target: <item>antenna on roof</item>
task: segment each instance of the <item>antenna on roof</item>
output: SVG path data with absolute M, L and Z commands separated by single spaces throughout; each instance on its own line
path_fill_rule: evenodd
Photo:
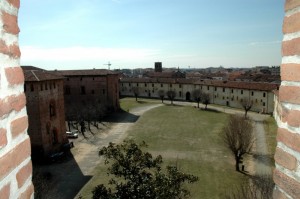
M 107 64 L 103 64 L 108 66 L 108 70 L 110 70 L 110 66 L 113 65 L 109 62 Z

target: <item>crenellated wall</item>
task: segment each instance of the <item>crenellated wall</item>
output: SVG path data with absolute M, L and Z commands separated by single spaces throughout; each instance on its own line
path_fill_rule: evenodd
M 279 90 L 278 103 L 275 103 L 275 108 L 276 112 L 275 117 L 278 124 L 278 129 L 277 140 L 278 142 L 275 155 L 276 166 L 273 177 L 276 187 L 273 196 L 276 199 L 291 198 L 300 198 L 300 117 L 300 0 L 286 0 L 285 5 L 285 12 L 286 12 L 283 25 L 283 32 L 284 36 L 282 44 L 282 57 L 281 74 L 282 82 Z
M 28 119 L 25 104 L 26 106 L 26 100 L 23 87 L 24 83 L 24 78 L 22 69 L 20 67 L 20 50 L 18 44 L 18 38 L 19 30 L 17 17 L 20 4 L 20 0 L 1 0 L 0 3 L 0 198 L 26 198 L 33 198 L 33 193 L 34 189 L 31 181 L 32 175 L 32 169 L 30 143 L 29 137 L 27 133 L 28 123 Z

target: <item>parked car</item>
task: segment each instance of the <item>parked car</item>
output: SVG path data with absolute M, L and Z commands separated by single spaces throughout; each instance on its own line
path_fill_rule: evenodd
M 69 132 L 68 130 L 66 133 L 68 138 L 78 138 L 78 130 L 76 130 Z

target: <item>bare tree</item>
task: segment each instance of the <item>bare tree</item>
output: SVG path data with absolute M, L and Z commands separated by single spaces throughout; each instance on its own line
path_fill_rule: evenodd
M 205 106 L 205 111 L 207 109 L 207 105 L 210 104 L 210 97 L 208 93 L 202 93 L 201 97 L 201 101 Z
M 140 87 L 133 87 L 132 90 L 134 95 L 136 99 L 136 101 L 138 101 L 139 93 L 140 95 L 139 88 Z
M 159 89 L 158 94 L 162 102 L 162 104 L 165 96 L 165 91 L 164 90 L 160 90 Z
M 229 119 L 228 123 L 223 129 L 223 139 L 225 143 L 234 155 L 236 163 L 235 162 L 236 171 L 240 171 L 239 164 L 242 160 L 245 154 L 250 152 L 252 148 L 254 142 L 253 129 L 251 122 L 249 120 L 245 120 L 243 117 L 236 115 L 231 115 Z
M 241 100 L 241 104 L 243 107 L 245 111 L 245 119 L 247 117 L 247 113 L 252 107 L 253 103 L 250 99 L 245 97 L 246 98 L 242 98 Z
M 273 199 L 272 195 L 274 186 L 274 183 L 271 175 L 266 175 L 262 176 L 252 176 L 250 180 L 243 183 L 237 186 L 228 193 L 226 194 L 225 199 L 242 199 L 240 198 L 247 199 Z
M 199 108 L 199 103 L 201 102 L 201 98 L 203 93 L 200 89 L 195 89 L 197 90 L 194 90 L 192 94 L 195 102 L 197 103 L 197 107 Z
M 172 105 L 173 105 L 173 100 L 174 100 L 176 96 L 176 92 L 173 90 L 169 90 L 168 92 L 167 90 L 167 95 L 170 100 Z

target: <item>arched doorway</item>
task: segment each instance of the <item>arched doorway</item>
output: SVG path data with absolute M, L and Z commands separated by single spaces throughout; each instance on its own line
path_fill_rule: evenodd
M 191 94 L 189 93 L 191 92 L 187 92 L 186 95 L 186 101 L 190 101 Z

